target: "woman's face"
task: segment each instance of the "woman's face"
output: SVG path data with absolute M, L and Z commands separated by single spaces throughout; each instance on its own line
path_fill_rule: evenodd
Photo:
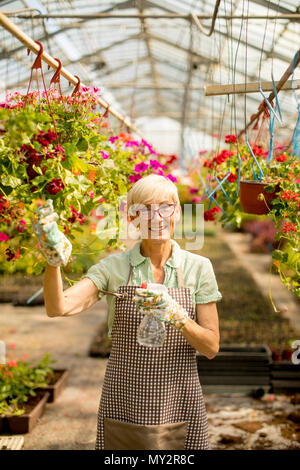
M 180 206 L 172 201 L 170 200 L 164 200 L 160 201 L 154 200 L 151 203 L 137 206 L 133 208 L 133 216 L 129 216 L 129 221 L 132 221 L 141 230 L 141 239 L 148 239 L 160 241 L 162 240 L 169 239 L 173 236 L 175 227 L 175 221 L 179 215 L 180 211 Z

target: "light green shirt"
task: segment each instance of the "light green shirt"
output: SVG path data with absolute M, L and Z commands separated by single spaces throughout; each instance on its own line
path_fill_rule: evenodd
M 178 287 L 177 280 L 177 274 L 176 267 L 182 266 L 184 286 L 190 288 L 194 304 L 202 304 L 214 301 L 216 302 L 222 299 L 222 295 L 219 291 L 213 268 L 210 260 L 206 257 L 183 250 L 175 240 L 171 239 L 172 249 L 172 254 L 163 267 L 165 274 L 164 285 L 168 287 Z M 102 259 L 96 264 L 90 267 L 84 277 L 91 279 L 99 289 L 115 292 L 117 292 L 119 286 L 127 284 L 129 272 L 129 263 L 133 266 L 131 285 L 135 285 L 140 286 L 142 282 L 155 282 L 151 263 L 149 257 L 144 257 L 140 252 L 141 239 L 132 248 L 121 253 L 112 254 Z M 114 319 L 115 301 L 115 296 L 107 295 L 106 299 L 109 309 L 108 320 L 109 336 L 110 338 Z M 106 294 L 99 292 L 99 300 Z

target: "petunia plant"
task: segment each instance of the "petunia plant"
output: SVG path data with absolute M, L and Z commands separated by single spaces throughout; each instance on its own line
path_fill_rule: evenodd
M 159 160 L 159 156 L 148 142 L 123 132 L 114 135 L 106 120 L 97 109 L 97 100 L 100 90 L 95 88 L 83 88 L 72 96 L 61 96 L 56 89 L 46 91 L 40 96 L 36 91 L 24 96 L 17 92 L 7 95 L 6 100 L 0 104 L 0 269 L 4 271 L 16 272 L 18 263 L 24 269 L 31 259 L 32 263 L 27 273 L 40 273 L 44 266 L 44 259 L 40 253 L 31 229 L 32 216 L 37 207 L 49 198 L 53 200 L 54 207 L 59 216 L 58 225 L 72 241 L 73 251 L 72 259 L 76 260 L 76 254 L 82 251 L 83 245 L 80 236 L 84 231 L 85 226 L 96 222 L 91 216 L 93 210 L 100 204 L 108 204 L 118 210 L 119 197 L 126 194 L 131 185 L 145 174 L 153 172 L 166 175 L 171 179 L 176 180 Z M 95 249 L 95 257 L 108 247 L 119 247 L 117 232 L 115 237 L 107 240 Z

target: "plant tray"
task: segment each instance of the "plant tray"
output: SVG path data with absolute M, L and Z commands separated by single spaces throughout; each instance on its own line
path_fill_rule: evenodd
M 7 416 L 1 418 L 2 424 L 2 432 L 9 432 L 16 434 L 23 434 L 31 432 L 38 422 L 39 418 L 43 415 L 49 395 L 49 392 L 39 392 L 36 397 L 31 397 L 24 405 L 26 411 L 23 415 L 17 416 Z
M 0 438 L 0 450 L 22 450 L 24 443 L 24 437 L 22 436 L 3 436 L 1 437 Z
M 39 392 L 45 391 L 49 392 L 49 394 L 48 403 L 52 403 L 57 401 L 58 397 L 61 395 L 67 384 L 67 379 L 69 374 L 69 370 L 67 369 L 54 369 L 54 373 L 55 372 L 57 376 L 57 380 L 54 384 L 45 386 L 46 387 L 39 388 L 35 390 Z

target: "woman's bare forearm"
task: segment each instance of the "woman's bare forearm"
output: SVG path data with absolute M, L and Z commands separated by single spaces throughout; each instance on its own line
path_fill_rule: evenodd
M 47 263 L 44 276 L 44 298 L 47 315 L 50 317 L 65 316 L 73 316 L 86 310 L 97 302 L 99 292 L 97 287 L 91 279 L 87 278 L 82 279 L 64 291 L 60 267 L 53 267 Z
M 182 334 L 189 343 L 192 346 L 199 352 L 204 355 L 209 359 L 213 359 L 219 351 L 219 339 L 215 332 L 203 327 L 198 324 L 193 320 L 190 317 L 181 330 L 180 330 Z
M 60 266 L 55 267 L 50 265 L 47 262 L 44 275 L 44 300 L 47 313 L 48 316 L 56 316 L 63 315 L 65 308 L 64 303 L 63 282 L 62 280 Z

